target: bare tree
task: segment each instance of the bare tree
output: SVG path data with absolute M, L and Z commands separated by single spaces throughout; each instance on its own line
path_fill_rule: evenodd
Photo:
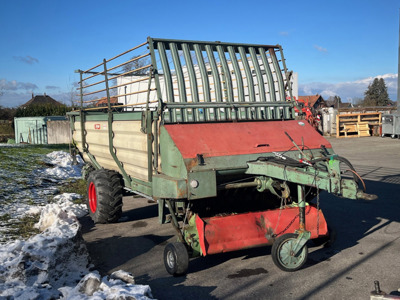
M 142 59 L 138 59 L 130 62 L 122 67 L 122 69 L 124 73 L 129 71 L 132 70 L 136 70 L 141 68 L 149 64 L 148 61 L 149 60 L 144 58 Z M 140 75 L 144 75 L 148 74 L 148 71 L 145 67 L 145 69 L 143 69 L 126 74 L 128 76 Z M 134 59 L 138 57 L 139 56 L 135 56 L 131 58 Z

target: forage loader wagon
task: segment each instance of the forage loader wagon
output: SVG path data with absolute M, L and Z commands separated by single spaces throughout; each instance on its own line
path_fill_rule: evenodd
M 287 70 L 281 46 L 174 40 L 148 38 L 146 42 L 86 70 L 80 70 L 80 108 L 69 114 L 75 147 L 87 163 L 88 201 L 89 214 L 95 223 L 117 222 L 121 214 L 123 191 L 127 190 L 158 202 L 159 222 L 170 223 L 176 229 L 178 241 L 167 245 L 164 252 L 165 267 L 171 275 L 180 275 L 187 272 L 190 257 L 201 256 L 253 247 L 272 245 L 272 257 L 275 264 L 284 271 L 296 271 L 306 262 L 308 252 L 306 244 L 308 240 L 329 237 L 328 227 L 319 205 L 319 193 L 323 190 L 333 194 L 352 199 L 373 199 L 377 196 L 367 194 L 358 186 L 363 183 L 348 160 L 337 156 L 329 143 L 305 121 L 296 116 L 290 81 L 291 72 Z M 341 165 L 345 165 L 351 177 L 342 177 Z

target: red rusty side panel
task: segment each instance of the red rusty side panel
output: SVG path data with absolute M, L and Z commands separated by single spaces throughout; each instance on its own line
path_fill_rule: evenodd
M 277 209 L 260 212 L 255 212 L 226 216 L 201 219 L 200 217 L 196 216 L 196 224 L 199 236 L 200 245 L 203 255 L 233 251 L 248 248 L 266 245 L 271 245 L 274 241 L 269 241 L 266 236 L 267 233 L 272 234 L 277 233 L 292 233 L 299 228 L 299 222 L 298 218 L 299 208 L 287 208 L 281 210 Z M 319 222 L 318 235 L 317 230 L 318 212 L 315 206 L 306 206 L 306 230 L 311 231 L 311 240 L 321 236 L 326 236 L 328 233 L 327 223 L 321 210 L 319 213 Z M 286 231 L 282 232 L 294 219 L 294 221 Z
M 207 157 L 250 154 L 286 151 L 295 146 L 285 134 L 286 131 L 298 145 L 302 145 L 302 137 L 304 141 L 304 145 L 312 149 L 319 148 L 322 144 L 331 149 L 331 144 L 304 120 L 290 120 L 288 121 L 239 122 L 235 123 L 211 123 L 189 124 L 174 124 L 164 125 L 173 140 L 180 151 L 184 159 L 191 158 L 195 158 L 197 154 L 202 154 Z

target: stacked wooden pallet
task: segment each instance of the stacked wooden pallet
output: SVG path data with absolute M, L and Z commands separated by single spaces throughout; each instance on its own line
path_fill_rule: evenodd
M 375 112 L 371 113 L 362 113 L 340 114 L 336 115 L 336 121 L 337 127 L 336 136 L 337 138 L 342 137 L 355 137 L 370 136 L 372 127 L 381 125 L 381 112 Z

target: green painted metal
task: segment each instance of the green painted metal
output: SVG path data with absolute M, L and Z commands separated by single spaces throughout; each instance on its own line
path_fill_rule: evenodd
M 160 129 L 160 148 L 162 167 L 162 171 L 165 175 L 176 178 L 181 179 L 179 178 L 187 179 L 187 170 L 185 166 L 185 163 L 178 149 L 170 136 L 163 126 Z
M 211 69 L 211 73 L 213 78 L 215 95 L 217 104 L 218 103 L 222 103 L 223 102 L 222 89 L 219 72 L 213 51 L 210 45 L 205 45 L 205 49 L 207 54 L 207 58 Z M 214 113 L 215 113 L 217 120 L 221 121 L 225 120 L 225 119 L 224 115 L 222 115 L 220 110 L 219 109 L 215 109 Z
M 310 241 L 311 236 L 311 232 L 303 230 L 304 231 L 297 231 L 298 235 L 297 239 L 294 241 L 294 245 L 292 247 L 293 256 L 295 256 L 302 251 L 303 248 L 306 244 L 309 239 Z
M 249 64 L 247 55 L 243 46 L 239 46 L 238 49 L 241 59 L 245 73 L 247 82 L 249 100 L 250 102 L 254 102 L 256 101 L 254 87 L 254 82 L 253 78 Z M 255 112 L 256 110 L 256 119 L 260 119 L 262 118 L 261 113 L 261 109 L 256 107 Z M 251 112 L 251 107 L 250 110 Z
M 179 129 L 186 130 L 190 125 L 163 125 L 183 123 L 290 120 L 295 116 L 295 102 L 292 95 L 290 79 L 281 46 L 156 39 L 149 37 L 145 43 L 134 48 L 148 45 L 151 63 L 135 70 L 149 69 L 144 74 L 129 70 L 119 74 L 114 70 L 119 66 L 124 66 L 127 62 L 108 68 L 110 59 L 86 71 L 80 71 L 81 110 L 69 113 L 72 131 L 76 122 L 81 122 L 82 148 L 95 168 L 102 168 L 90 152 L 86 143 L 85 123 L 89 122 L 104 121 L 108 123 L 108 150 L 123 177 L 125 187 L 141 195 L 158 201 L 159 221 L 163 223 L 171 222 L 177 232 L 180 241 L 188 245 L 195 256 L 202 255 L 195 218 L 219 214 L 219 208 L 226 203 L 213 203 L 222 200 L 232 204 L 232 213 L 240 213 L 248 209 L 246 201 L 252 196 L 254 200 L 265 199 L 263 209 L 275 209 L 282 199 L 289 199 L 299 211 L 299 222 L 298 237 L 289 243 L 295 255 L 302 251 L 311 234 L 306 228 L 305 208 L 310 197 L 305 195 L 305 185 L 351 199 L 374 199 L 361 190 L 354 180 L 341 178 L 339 162 L 329 148 L 331 157 L 322 157 L 316 164 L 300 167 L 296 163 L 280 164 L 268 159 L 276 156 L 269 149 L 253 151 L 251 147 L 257 147 L 262 144 L 249 145 L 249 152 L 256 154 L 246 154 L 248 150 L 213 152 L 219 143 L 219 136 L 209 145 L 204 138 L 205 146 L 197 156 L 190 144 L 192 139 L 203 137 L 190 136 L 182 142 Z M 131 174 L 140 174 L 145 181 L 128 175 L 114 148 L 113 121 L 134 121 L 141 121 L 141 131 L 146 137 L 136 134 L 133 140 L 137 139 L 144 146 L 139 148 L 140 157 Z M 98 76 L 102 78 L 98 83 L 104 84 L 107 97 L 107 108 L 84 108 L 83 96 L 93 94 L 82 90 L 95 84 L 84 85 L 83 74 L 90 74 L 86 79 Z M 129 110 L 122 104 L 117 110 L 111 103 L 110 89 L 119 88 L 125 85 L 117 83 L 113 88 L 108 83 L 119 75 L 131 84 L 148 80 L 147 89 L 139 86 L 131 92 L 118 93 L 118 101 L 123 96 L 138 95 Z M 321 149 L 308 149 L 307 154 L 292 140 L 298 150 L 281 149 L 285 156 L 297 160 L 304 157 L 310 160 L 321 156 Z M 243 198 L 245 202 L 237 209 L 235 204 Z M 194 131 L 204 127 L 200 124 L 192 127 Z M 262 208 L 257 206 L 248 210 L 253 211 Z M 103 67 L 102 71 L 94 71 L 98 66 Z M 143 152 L 143 148 L 147 148 L 147 158 Z M 260 143 L 264 143 L 264 137 L 260 137 Z M 214 126 L 207 131 L 212 134 Z M 119 57 L 130 52 L 128 51 L 115 57 Z M 276 141 L 276 134 L 270 138 Z M 231 191 L 234 189 L 246 189 L 239 191 Z M 265 141 L 269 141 L 268 133 Z M 128 63 L 135 59 L 129 58 Z
M 293 253 L 295 257 L 303 248 L 311 236 L 311 232 L 306 230 L 306 220 L 305 213 L 306 201 L 305 196 L 304 185 L 298 184 L 297 187 L 298 206 L 299 208 L 299 229 L 295 232 L 299 235 L 298 236 L 296 240 L 292 249 Z
M 195 71 L 191 55 L 189 50 L 189 46 L 186 44 L 182 44 L 182 48 L 187 70 L 189 77 L 192 101 L 196 103 L 200 102 L 199 101 L 199 95 L 198 86 L 195 74 Z M 193 120 L 198 122 L 201 121 L 199 111 L 198 109 L 194 109 L 193 118 Z
M 170 48 L 173 61 L 173 65 L 174 65 L 177 78 L 179 94 L 180 96 L 180 102 L 182 102 L 186 103 L 187 101 L 186 91 L 185 78 L 183 73 L 182 66 L 179 55 L 177 45 L 174 43 L 169 43 Z M 187 109 L 183 109 L 182 120 L 183 122 L 187 122 L 189 121 Z
M 113 145 L 113 114 L 111 109 L 110 96 L 110 92 L 108 84 L 108 77 L 107 70 L 106 59 L 103 60 L 104 68 L 104 77 L 106 88 L 107 97 L 108 113 L 108 128 L 109 146 L 109 150 L 110 154 L 113 158 L 119 169 L 119 170 L 125 181 L 129 181 L 129 176 L 126 172 L 118 158 L 115 152 L 115 149 Z
M 83 111 L 79 110 L 81 111 L 76 111 L 68 112 L 67 115 L 70 116 L 74 116 L 75 120 L 80 122 L 81 120 L 81 115 L 84 114 L 84 122 L 89 121 L 108 121 L 108 113 L 98 112 Z M 137 121 L 142 119 L 142 112 L 128 111 L 130 112 L 124 112 L 123 114 L 119 113 L 120 114 L 113 113 L 113 120 L 118 121 L 133 121 L 131 120 Z M 154 118 L 154 112 L 152 112 L 153 114 L 153 120 Z
M 188 198 L 189 200 L 205 198 L 212 197 L 217 197 L 217 183 L 216 174 L 215 170 L 204 170 L 206 171 L 188 172 Z
M 153 190 L 152 196 L 157 199 L 161 198 L 176 199 L 185 199 L 188 197 L 187 192 L 187 179 L 179 179 L 165 175 L 161 174 L 153 175 L 152 188 L 152 192 Z
M 266 93 L 264 85 L 264 81 L 262 75 L 261 69 L 258 63 L 253 63 L 258 61 L 256 51 L 253 47 L 250 47 L 249 49 L 251 60 L 252 58 L 253 65 L 256 75 L 257 80 L 257 84 L 259 91 L 260 102 L 266 102 L 266 96 L 265 98 Z
M 196 224 L 196 214 L 193 214 L 188 221 L 188 224 L 183 228 L 184 233 L 183 234 L 186 242 L 190 247 L 192 250 L 191 257 L 195 257 L 199 256 L 203 254 L 200 245 L 199 240 L 199 236 Z
M 179 223 L 177 219 L 175 208 L 176 206 L 175 207 L 176 202 L 173 202 L 169 200 L 165 200 L 166 205 L 167 204 L 170 214 L 171 218 L 171 222 L 175 230 L 176 230 L 178 234 L 178 238 L 181 242 L 185 242 L 184 237 L 180 228 Z
M 163 70 L 162 70 L 164 75 L 166 86 L 167 95 L 167 99 L 165 99 L 169 102 L 175 102 L 171 72 L 170 67 L 166 54 L 165 45 L 159 41 L 158 45 L 158 49 L 161 61 L 163 66 L 165 66 Z M 170 113 L 169 117 L 171 118 L 171 122 L 177 122 L 176 110 L 172 110 Z M 156 65 L 156 62 L 153 62 L 153 65 Z
M 224 97 L 226 102 L 234 103 L 233 92 L 232 79 L 231 75 L 227 61 L 225 54 L 225 52 L 221 45 L 216 46 L 216 47 L 218 55 L 219 61 L 222 67 L 221 76 L 222 74 L 222 81 L 224 89 L 225 95 Z M 228 119 L 236 119 L 236 116 L 232 117 L 232 113 L 230 111 L 228 114 Z
M 325 171 L 313 168 L 298 168 L 274 163 L 258 162 L 248 162 L 248 169 L 244 172 L 247 174 L 261 175 L 263 174 L 270 177 L 302 185 L 309 186 L 328 191 L 330 193 L 343 196 L 350 199 L 365 199 L 369 200 L 369 195 L 359 191 L 356 183 L 350 179 L 341 179 L 340 175 L 340 171 L 336 169 L 332 169 Z
M 258 48 L 258 52 L 260 56 L 264 66 L 264 69 L 266 73 L 269 90 L 268 94 L 270 95 L 271 101 L 277 101 L 276 98 L 276 94 L 273 76 L 268 59 L 263 48 Z
M 157 60 L 154 54 L 154 43 L 152 38 L 150 37 L 148 37 L 147 42 L 151 55 L 151 60 L 152 68 L 154 75 L 157 92 L 158 99 L 161 101 L 162 101 L 161 92 L 160 80 L 158 71 L 155 67 L 157 64 Z M 172 100 L 171 98 L 170 102 Z
M 202 90 L 204 97 L 204 101 L 208 103 L 211 102 L 211 96 L 209 87 L 210 85 L 203 56 L 199 45 L 194 43 L 193 47 L 195 52 L 197 62 L 201 76 L 202 83 L 203 85 Z M 206 121 L 210 121 L 215 119 L 216 118 L 211 118 L 211 114 L 209 110 L 206 110 L 205 115 Z
M 270 53 L 270 57 L 275 70 L 275 74 L 277 78 L 277 82 L 280 100 L 281 101 L 285 101 L 285 98 L 282 99 L 283 96 L 285 96 L 284 85 L 283 81 L 282 72 L 280 71 L 287 71 L 285 70 L 281 70 L 279 64 L 278 60 L 276 56 L 276 52 L 275 51 L 271 51 Z

